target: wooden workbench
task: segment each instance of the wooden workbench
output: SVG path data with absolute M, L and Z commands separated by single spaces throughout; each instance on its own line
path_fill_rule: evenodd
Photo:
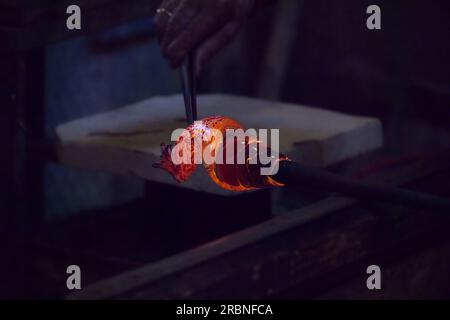
M 362 203 L 347 198 L 327 197 L 322 200 L 290 211 L 203 245 L 146 265 L 92 285 L 75 294 L 70 294 L 69 299 L 190 299 L 205 298 L 209 299 L 316 298 L 440 298 L 450 295 L 450 281 L 447 271 L 450 266 L 448 229 L 450 225 L 450 217 L 445 214 L 378 203 Z M 450 156 L 449 151 L 385 169 L 367 178 L 380 183 L 403 186 L 448 197 Z M 369 291 L 366 287 L 366 267 L 372 264 L 381 266 L 383 274 L 383 291 Z

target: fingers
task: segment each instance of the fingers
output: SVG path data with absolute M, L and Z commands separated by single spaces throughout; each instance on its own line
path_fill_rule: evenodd
M 235 20 L 228 23 L 221 29 L 215 34 L 203 43 L 196 51 L 195 68 L 196 75 L 199 76 L 204 67 L 211 59 L 215 55 L 222 49 L 232 41 L 238 33 L 243 22 Z
M 154 20 L 155 27 L 157 40 L 161 43 L 170 20 L 174 17 L 170 17 L 164 13 L 160 13 L 155 15 Z M 160 5 L 159 8 L 163 8 L 167 10 L 169 12 L 173 13 L 179 5 L 181 0 L 163 0 Z
M 180 64 L 184 56 L 197 45 L 201 43 L 212 34 L 216 33 L 219 30 L 227 23 L 228 17 L 217 14 L 205 10 L 193 19 L 185 29 L 174 39 L 170 43 L 164 51 L 165 56 L 169 61 L 172 68 L 178 67 Z
M 169 62 L 172 68 L 178 67 L 181 63 L 183 59 L 191 50 L 196 49 L 200 46 L 200 50 L 197 56 L 198 66 L 197 72 L 200 72 L 206 62 L 221 49 L 228 44 L 238 31 L 241 24 L 239 21 L 243 21 L 250 11 L 254 4 L 254 0 L 165 0 L 160 7 L 171 11 L 174 14 L 169 18 L 165 15 L 161 14 L 156 21 L 157 25 L 157 34 L 161 47 L 163 55 Z
M 190 0 L 182 0 L 178 7 L 176 9 L 172 18 L 166 26 L 161 44 L 162 52 L 166 56 L 168 47 L 173 40 L 181 33 L 200 12 L 203 4 L 197 4 L 197 2 Z

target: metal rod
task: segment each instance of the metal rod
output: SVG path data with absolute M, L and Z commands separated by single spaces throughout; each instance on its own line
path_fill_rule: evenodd
M 183 93 L 186 112 L 187 120 L 188 124 L 192 124 L 193 122 L 197 120 L 197 115 L 196 82 L 194 66 L 194 52 L 190 52 L 186 57 L 182 65 L 180 70 L 182 86 Z
M 281 161 L 279 170 L 274 180 L 287 184 L 304 186 L 339 193 L 360 199 L 384 201 L 392 203 L 410 206 L 415 206 L 433 209 L 450 213 L 450 200 L 443 198 L 423 193 L 411 191 L 403 189 L 388 187 L 358 181 L 342 176 L 321 170 L 303 166 L 295 162 L 289 161 Z

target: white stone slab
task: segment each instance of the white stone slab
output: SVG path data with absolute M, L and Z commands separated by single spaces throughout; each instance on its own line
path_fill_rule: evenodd
M 60 125 L 56 130 L 60 141 L 59 160 L 64 164 L 78 167 L 105 171 L 117 174 L 132 175 L 149 180 L 178 185 L 182 187 L 218 194 L 231 194 L 215 186 L 203 170 L 198 170 L 186 183 L 178 184 L 167 174 L 161 170 L 152 168 L 152 164 L 160 158 L 160 142 L 169 143 L 173 129 L 186 127 L 182 96 L 177 96 L 156 97 L 106 113 L 95 115 Z M 305 164 L 324 167 L 368 151 L 374 150 L 382 145 L 382 126 L 378 119 L 352 116 L 316 108 L 228 95 L 205 95 L 198 98 L 199 118 L 214 115 L 228 116 L 236 120 L 246 128 L 280 129 L 280 151 L 288 154 L 290 158 Z

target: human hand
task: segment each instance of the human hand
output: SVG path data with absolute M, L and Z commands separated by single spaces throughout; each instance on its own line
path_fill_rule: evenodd
M 163 9 L 155 18 L 155 23 L 158 41 L 160 42 L 163 55 L 168 60 L 171 67 L 175 68 L 179 66 L 186 55 L 195 48 L 195 66 L 197 75 L 200 73 L 206 63 L 217 53 L 222 49 L 236 36 L 245 20 L 252 11 L 255 4 L 255 0 L 164 0 L 159 7 Z

